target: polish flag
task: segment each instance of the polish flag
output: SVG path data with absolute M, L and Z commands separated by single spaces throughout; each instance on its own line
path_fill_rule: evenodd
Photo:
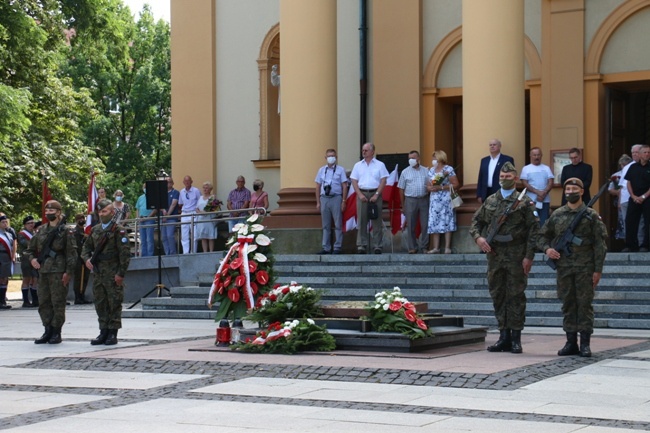
M 382 192 L 382 200 L 387 203 L 389 208 L 392 234 L 394 235 L 401 229 L 402 223 L 401 201 L 398 188 L 398 182 L 399 178 L 398 173 L 398 166 L 397 164 L 387 179 L 386 185 Z
M 92 215 L 94 211 L 98 196 L 97 189 L 95 183 L 95 174 L 93 171 L 89 185 L 88 192 L 87 212 L 86 225 L 84 230 L 86 234 L 90 234 L 92 221 Z
M 396 165 L 394 170 L 390 174 L 387 180 L 386 185 L 382 192 L 382 200 L 387 203 L 390 211 L 390 216 L 392 231 L 394 235 L 401 229 L 401 202 L 397 185 L 398 181 L 398 165 Z M 357 226 L 356 192 L 350 186 L 346 203 L 346 209 L 343 215 L 343 232 L 354 230 Z
M 47 223 L 47 220 L 45 214 L 45 204 L 49 201 L 53 199 L 48 187 L 48 181 L 46 177 L 43 177 L 42 182 L 42 220 L 43 224 Z

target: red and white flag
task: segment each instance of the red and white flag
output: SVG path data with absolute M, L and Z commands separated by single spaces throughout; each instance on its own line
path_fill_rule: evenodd
M 95 207 L 97 201 L 98 195 L 97 189 L 95 183 L 95 174 L 93 171 L 89 185 L 88 192 L 88 203 L 87 214 L 85 232 L 87 234 L 89 234 L 91 230 L 92 217 Z
M 398 186 L 399 175 L 398 174 L 398 166 L 397 164 L 387 179 L 386 185 L 382 192 L 382 200 L 389 205 L 388 206 L 390 212 L 391 230 L 392 234 L 394 235 L 400 230 L 402 225 L 401 216 L 401 201 Z
M 43 177 L 42 182 L 42 223 L 45 224 L 47 223 L 47 219 L 45 215 L 45 205 L 48 201 L 52 200 L 52 196 L 49 190 L 48 186 L 48 182 L 46 177 Z

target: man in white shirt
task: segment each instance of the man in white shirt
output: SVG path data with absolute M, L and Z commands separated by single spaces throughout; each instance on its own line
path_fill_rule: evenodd
M 554 176 L 549 166 L 541 163 L 542 155 L 542 151 L 539 147 L 535 147 L 530 150 L 530 157 L 531 163 L 525 166 L 522 170 L 520 178 L 525 188 L 527 188 L 527 194 L 535 204 L 539 218 L 539 223 L 541 227 L 549 217 L 550 205 L 550 197 L 549 193 L 553 187 Z
M 428 248 L 428 234 L 426 228 L 428 223 L 429 207 L 429 193 L 427 190 L 427 184 L 429 180 L 427 168 L 420 165 L 420 156 L 419 151 L 413 150 L 409 153 L 409 166 L 402 171 L 398 183 L 398 187 L 400 190 L 400 196 L 406 220 L 406 224 L 408 231 L 408 250 L 409 254 L 414 254 L 418 252 L 426 252 Z M 416 238 L 416 228 L 419 219 L 421 232 L 418 240 Z
M 625 177 L 631 165 L 638 163 L 640 156 L 640 150 L 643 144 L 634 144 L 631 149 L 631 153 L 632 161 L 623 167 L 621 171 L 621 175 L 619 180 L 620 194 L 619 200 L 620 216 L 624 222 L 625 220 L 628 207 L 628 203 L 630 196 L 627 186 L 627 181 Z M 643 244 L 645 225 L 642 217 L 639 224 L 638 237 L 639 244 Z
M 191 252 L 196 252 L 196 241 L 192 242 L 194 248 L 190 249 L 191 243 L 191 235 L 193 214 L 195 213 L 199 199 L 201 198 L 201 193 L 198 188 L 192 186 L 193 181 L 190 175 L 184 177 L 183 182 L 185 188 L 180 191 L 179 199 L 178 203 L 181 208 L 181 241 L 183 249 L 183 254 L 187 254 Z
M 354 189 L 356 193 L 357 203 L 357 253 L 364 254 L 368 251 L 366 250 L 374 247 L 374 254 L 382 254 L 383 231 L 382 233 L 383 226 L 381 216 L 383 202 L 382 197 L 382 193 L 389 175 L 384 163 L 374 158 L 375 152 L 375 147 L 373 143 L 367 143 L 362 146 L 362 153 L 363 159 L 355 164 L 351 173 L 350 178 Z M 372 247 L 368 242 L 368 203 L 376 203 L 379 214 L 378 218 L 372 220 Z

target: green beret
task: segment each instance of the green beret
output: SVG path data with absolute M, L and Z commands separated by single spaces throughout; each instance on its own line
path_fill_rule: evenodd
M 515 167 L 512 163 L 508 161 L 503 166 L 502 165 L 501 172 L 507 173 L 508 172 L 512 172 L 517 173 L 517 171 Z
M 49 200 L 45 205 L 45 209 L 49 209 L 62 210 L 62 206 L 61 205 L 58 201 L 54 200 Z
M 97 210 L 100 211 L 113 203 L 110 200 L 106 199 L 101 199 L 97 204 Z

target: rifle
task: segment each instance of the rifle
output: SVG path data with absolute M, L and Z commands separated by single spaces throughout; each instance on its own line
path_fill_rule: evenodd
M 588 203 L 585 208 L 578 213 L 574 218 L 571 223 L 558 239 L 553 248 L 557 251 L 564 254 L 564 256 L 568 257 L 572 255 L 571 246 L 573 244 L 579 246 L 583 243 L 582 239 L 574 235 L 574 231 L 585 215 L 587 211 L 598 199 L 602 195 L 609 185 L 609 180 L 600 188 L 598 192 Z M 545 263 L 554 270 L 557 270 L 556 260 L 554 259 L 547 258 Z
M 524 189 L 513 203 L 510 204 L 496 222 L 490 228 L 486 237 L 486 242 L 491 246 L 492 241 L 495 240 L 499 242 L 507 242 L 512 240 L 512 235 L 509 234 L 505 235 L 496 235 L 501 227 L 506 221 L 510 214 L 515 211 L 526 195 L 526 187 Z
M 60 230 L 61 227 L 65 227 L 66 221 L 66 216 L 64 215 L 59 223 L 48 235 L 46 239 L 45 244 L 43 250 L 39 254 L 37 258 L 38 263 L 42 265 L 48 258 L 52 258 L 56 257 L 56 253 L 51 249 L 54 238 Z
M 110 234 L 115 232 L 116 228 L 120 221 L 122 213 L 115 213 L 113 217 L 110 221 L 111 225 L 98 242 L 96 246 L 90 259 L 90 261 L 94 268 L 99 268 L 97 263 L 99 254 L 103 251 L 108 241 Z

